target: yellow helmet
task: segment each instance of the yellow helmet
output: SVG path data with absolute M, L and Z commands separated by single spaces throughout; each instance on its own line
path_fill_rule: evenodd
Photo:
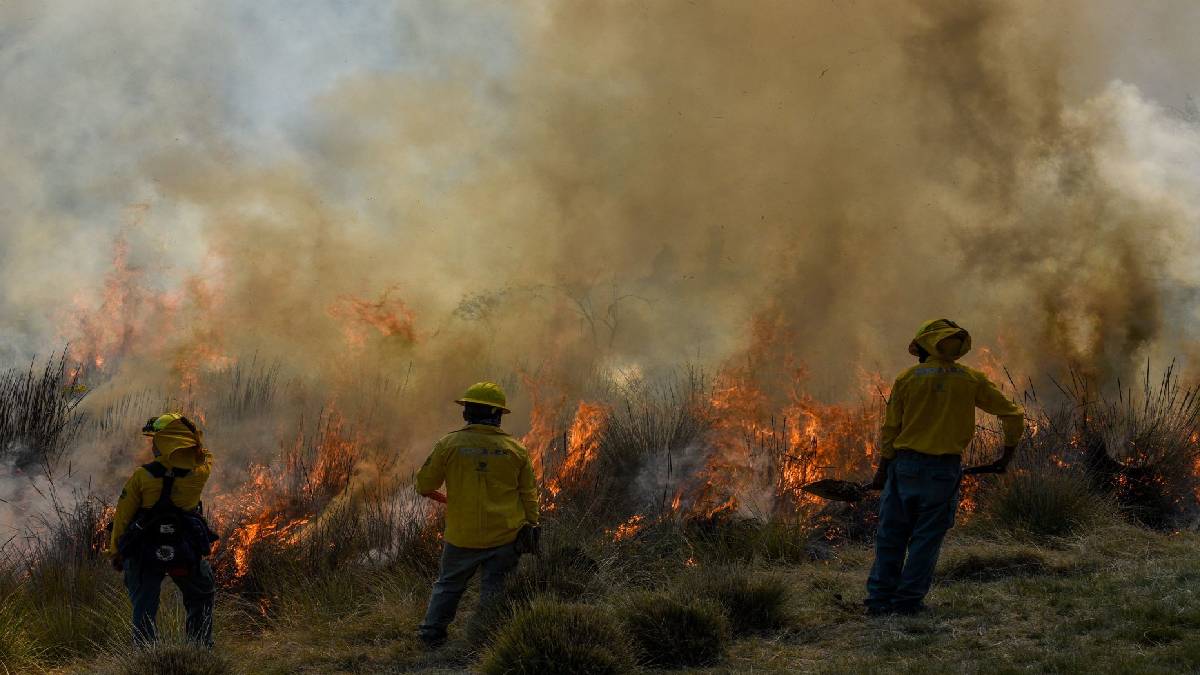
M 142 429 L 142 434 L 148 436 L 153 436 L 164 429 L 174 421 L 184 419 L 183 413 L 174 412 L 167 413 L 157 417 L 153 417 L 149 419 Z
M 511 412 L 506 406 L 506 397 L 502 388 L 497 384 L 490 382 L 479 382 L 468 388 L 461 398 L 454 402 L 462 405 L 473 403 L 497 408 L 506 414 Z
M 924 322 L 919 328 L 916 335 L 907 348 L 909 353 L 915 356 L 919 356 L 922 348 L 929 354 L 937 354 L 936 345 L 939 341 L 948 337 L 960 337 L 964 343 L 959 353 L 955 358 L 966 354 L 971 348 L 971 334 L 956 323 L 948 319 L 937 319 Z

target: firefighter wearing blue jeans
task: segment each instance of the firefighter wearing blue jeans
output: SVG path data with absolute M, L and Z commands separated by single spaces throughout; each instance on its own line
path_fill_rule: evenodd
M 1023 409 L 1008 398 L 983 374 L 955 362 L 972 347 L 969 333 L 947 318 L 923 323 L 908 349 L 920 362 L 900 375 L 893 386 L 881 435 L 881 460 L 871 486 L 882 491 L 874 561 L 867 584 L 868 596 L 864 602 L 869 614 L 913 614 L 926 609 L 923 601 L 930 588 L 943 539 L 954 523 L 962 474 L 961 456 L 975 433 L 975 408 L 1000 417 L 1004 434 L 1003 456 L 991 466 L 997 472 L 1005 472 L 1023 432 Z

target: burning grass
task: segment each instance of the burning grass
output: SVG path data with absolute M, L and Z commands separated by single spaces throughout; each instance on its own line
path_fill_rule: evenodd
M 545 395 L 526 438 L 546 488 L 545 555 L 524 560 L 512 584 L 508 611 L 520 616 L 551 601 L 586 602 L 593 612 L 638 593 L 676 587 L 717 603 L 739 640 L 804 631 L 813 611 L 774 570 L 853 564 L 874 532 L 874 503 L 824 504 L 796 490 L 802 482 L 823 477 L 864 478 L 872 457 L 876 399 L 841 407 L 821 405 L 797 391 L 771 401 L 748 369 L 711 377 L 689 370 L 660 381 L 634 380 L 597 388 L 587 401 Z M 59 360 L 38 379 L 22 370 L 22 391 L 55 392 L 69 434 L 52 442 L 93 442 L 113 434 L 133 438 L 144 409 L 179 402 L 205 421 L 214 450 L 250 443 L 252 452 L 225 453 L 206 506 L 222 537 L 213 561 L 221 586 L 218 641 L 313 631 L 313 640 L 363 650 L 360 659 L 297 648 L 332 672 L 418 663 L 409 631 L 418 619 L 440 554 L 441 507 L 419 497 L 376 424 L 378 407 L 315 400 L 275 365 L 255 364 L 195 381 L 188 401 L 147 391 L 83 407 L 71 373 Z M 1120 519 L 1114 503 L 1141 523 L 1175 528 L 1195 513 L 1196 473 L 1154 478 L 1196 460 L 1195 397 L 1170 371 L 1161 385 L 1132 396 L 1126 387 L 1106 398 L 1077 378 L 1053 407 L 1027 393 L 1032 428 L 1010 476 L 964 482 L 965 533 L 994 540 L 1013 535 L 1060 548 Z M 127 607 L 120 581 L 99 559 L 108 505 L 86 492 L 62 494 L 52 462 L 39 485 L 51 506 L 26 524 L 29 531 L 5 544 L 0 581 L 12 637 L 2 647 L 18 658 L 49 664 L 72 663 L 127 640 Z M 942 579 L 970 585 L 992 578 L 1032 579 L 1053 574 L 998 556 L 958 559 Z M 971 451 L 977 460 L 994 455 L 997 436 L 985 427 Z M 468 663 L 473 646 L 493 642 L 493 634 L 465 645 Z M 346 626 L 354 639 L 317 625 Z M 256 456 L 259 461 L 238 465 L 234 456 Z M 854 603 L 829 601 L 843 613 Z M 46 462 L 59 452 L 44 444 Z M 388 613 L 382 601 L 406 608 Z M 1147 490 L 1164 498 L 1142 499 Z

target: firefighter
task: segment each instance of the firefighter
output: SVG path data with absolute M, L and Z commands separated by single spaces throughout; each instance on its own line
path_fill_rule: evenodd
M 142 647 L 157 640 L 156 621 L 162 581 L 168 574 L 180 590 L 186 611 L 186 631 L 189 641 L 212 648 L 214 579 L 210 565 L 205 559 L 215 539 L 203 518 L 200 496 L 212 470 L 212 456 L 204 445 L 202 432 L 182 413 L 172 412 L 150 419 L 142 429 L 142 434 L 150 437 L 154 460 L 136 469 L 125 484 L 118 500 L 108 550 L 114 569 L 122 572 L 133 610 L 134 643 Z
M 1003 429 L 1003 453 L 989 468 L 1002 474 L 1010 463 L 1023 432 L 1024 409 L 1009 399 L 983 374 L 955 362 L 971 349 L 971 335 L 952 321 L 941 319 L 923 323 L 908 349 L 920 362 L 897 377 L 888 402 L 881 437 L 881 459 L 871 486 L 882 491 L 874 561 L 867 584 L 868 596 L 864 602 L 869 614 L 913 614 L 926 610 L 923 600 L 929 590 L 943 538 L 954 522 L 962 473 L 961 456 L 975 434 L 975 408 L 1000 417 Z
M 502 592 L 506 576 L 515 568 L 528 540 L 536 538 L 539 510 L 538 490 L 529 454 L 520 442 L 501 429 L 501 416 L 510 413 L 504 392 L 496 383 L 483 382 L 472 385 L 456 403 L 463 406 L 462 415 L 468 425 L 440 439 L 416 476 L 416 490 L 425 497 L 446 503 L 446 522 L 439 577 L 434 584 L 427 612 L 417 634 L 432 649 L 446 641 L 447 631 L 469 579 L 481 568 L 480 610 L 486 609 Z M 445 494 L 437 491 L 445 483 Z

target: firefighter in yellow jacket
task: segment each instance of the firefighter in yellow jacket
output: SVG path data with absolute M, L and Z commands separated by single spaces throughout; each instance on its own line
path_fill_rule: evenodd
M 529 454 L 520 442 L 501 429 L 501 416 L 510 412 L 503 390 L 495 383 L 483 382 L 471 386 L 456 403 L 463 406 L 463 417 L 468 425 L 440 439 L 416 476 L 416 488 L 423 496 L 446 503 L 446 525 L 439 577 L 435 583 L 427 612 L 417 634 L 428 646 L 435 647 L 443 643 L 465 587 L 477 569 L 481 569 L 480 609 L 484 608 L 502 592 L 506 576 L 516 567 L 523 544 L 535 536 L 539 517 L 538 490 Z M 445 494 L 437 490 L 445 483 Z
M 153 461 L 136 469 L 125 484 L 118 500 L 108 550 L 114 568 L 124 573 L 124 581 L 133 607 L 134 644 L 145 645 L 156 640 L 156 619 L 162 580 L 169 574 L 181 592 L 186 611 L 186 630 L 189 640 L 206 647 L 212 647 L 214 579 L 210 564 L 204 559 L 216 537 L 211 534 L 201 512 L 201 493 L 212 471 L 212 456 L 204 445 L 202 432 L 182 413 L 169 413 L 148 420 L 142 432 L 152 438 Z
M 865 604 L 870 614 L 902 613 L 907 614 L 922 612 L 945 533 L 954 525 L 962 473 L 961 456 L 975 433 L 975 408 L 1000 417 L 1003 429 L 1003 454 L 990 468 L 1004 473 L 1023 434 L 1023 409 L 1007 398 L 984 374 L 955 362 L 971 349 L 971 334 L 946 318 L 923 323 L 908 349 L 920 362 L 902 373 L 895 382 L 887 406 L 881 437 L 881 460 L 871 487 L 882 490 L 874 563 L 867 583 L 868 595 Z

